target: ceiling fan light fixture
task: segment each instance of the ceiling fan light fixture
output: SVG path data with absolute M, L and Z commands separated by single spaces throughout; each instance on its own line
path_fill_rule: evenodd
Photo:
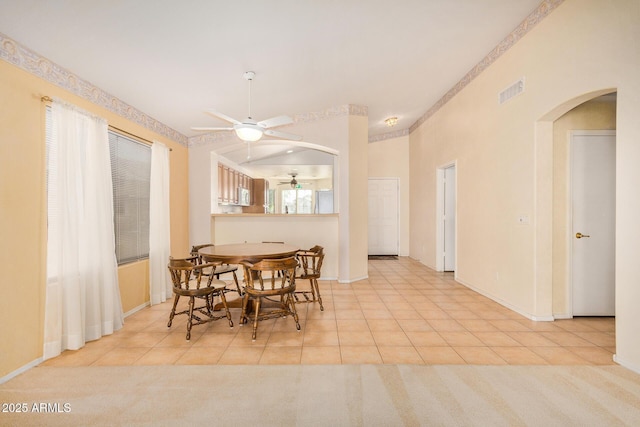
M 254 142 L 259 140 L 262 138 L 263 134 L 262 130 L 255 128 L 257 127 L 242 125 L 235 125 L 234 129 L 237 135 L 241 140 L 249 142 Z

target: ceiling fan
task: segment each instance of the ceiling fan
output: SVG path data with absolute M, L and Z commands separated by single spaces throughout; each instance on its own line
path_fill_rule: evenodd
M 252 71 L 246 71 L 243 76 L 249 83 L 249 114 L 248 118 L 242 121 L 237 120 L 226 115 L 212 110 L 207 110 L 206 113 L 233 124 L 233 127 L 192 127 L 192 130 L 201 131 L 218 131 L 223 130 L 225 131 L 234 130 L 237 136 L 242 140 L 248 142 L 258 141 L 265 135 L 276 138 L 299 141 L 302 140 L 302 136 L 274 130 L 270 129 L 272 128 L 293 123 L 291 117 L 284 115 L 260 121 L 254 120 L 251 116 L 251 83 L 256 73 Z
M 296 179 L 296 176 L 299 174 L 296 172 L 292 172 L 288 174 L 292 177 L 291 181 L 280 181 L 279 184 L 288 184 L 292 187 L 290 188 L 297 188 L 295 187 L 299 184 L 310 184 L 307 182 L 303 182 L 299 183 Z

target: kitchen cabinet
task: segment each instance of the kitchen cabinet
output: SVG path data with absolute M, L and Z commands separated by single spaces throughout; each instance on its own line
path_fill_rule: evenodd
M 253 194 L 253 179 L 250 177 L 221 163 L 218 163 L 218 203 L 225 204 L 236 205 L 239 203 L 238 194 L 238 188 L 248 188 Z
M 230 192 L 231 190 L 230 198 L 230 202 L 234 204 L 238 204 L 238 192 L 237 190 L 239 186 L 239 172 L 235 170 L 231 169 L 230 168 L 231 174 L 231 179 Z
M 251 190 L 252 196 L 252 201 L 251 206 L 243 207 L 243 213 L 265 213 L 265 205 L 267 198 L 267 194 L 269 187 L 269 182 L 264 179 L 259 179 L 255 178 L 257 179 L 252 179 L 252 185 Z
M 223 190 L 224 186 L 223 181 L 223 175 L 224 173 L 222 164 L 218 163 L 218 192 L 217 190 L 218 198 L 218 203 L 221 203 L 223 200 Z
M 230 177 L 230 170 L 227 166 L 221 165 L 219 167 L 219 201 L 223 203 L 229 203 L 230 199 L 230 188 L 231 184 Z

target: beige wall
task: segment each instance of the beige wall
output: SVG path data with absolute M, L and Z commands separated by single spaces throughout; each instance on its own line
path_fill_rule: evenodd
M 573 130 L 611 130 L 616 128 L 616 106 L 615 99 L 603 97 L 582 104 L 567 113 L 554 122 L 553 131 L 553 270 L 553 313 L 555 317 L 566 317 L 569 312 L 569 260 L 568 255 L 571 242 L 570 235 L 570 209 L 569 186 L 570 179 L 569 168 L 570 160 L 569 153 L 570 137 L 569 132 Z
M 369 143 L 368 148 L 368 174 L 369 178 L 399 178 L 399 197 L 400 201 L 399 216 L 399 256 L 409 256 L 409 243 L 410 239 L 409 226 L 409 170 L 408 166 L 409 162 L 409 135 L 400 137 Z
M 640 82 L 637 71 L 640 67 L 640 52 L 634 41 L 640 39 L 640 3 L 633 0 L 618 0 L 615 5 L 597 0 L 566 0 L 410 135 L 412 256 L 431 266 L 435 264 L 435 225 L 434 216 L 436 167 L 457 160 L 457 280 L 533 319 L 552 320 L 553 121 L 588 99 L 617 89 L 617 149 L 616 316 L 616 360 L 640 372 L 640 342 L 637 338 L 637 328 L 640 321 L 637 308 L 640 303 L 640 264 L 636 261 L 640 248 L 640 200 L 637 189 L 640 184 Z M 523 76 L 526 80 L 525 92 L 501 105 L 497 103 L 498 93 Z M 518 219 L 523 216 L 529 217 L 529 224 L 520 224 Z
M 172 251 L 180 251 L 188 245 L 187 148 L 178 144 L 65 91 L 6 62 L 0 61 L 0 268 L 3 274 L 0 290 L 0 333 L 2 349 L 0 360 L 0 378 L 42 357 L 46 255 L 46 215 L 44 103 L 39 99 L 43 96 L 58 97 L 107 119 L 109 124 L 149 140 L 158 140 L 172 148 L 171 159 L 171 215 Z M 148 302 L 148 263 L 143 261 L 120 269 L 119 275 L 123 308 L 125 312 Z

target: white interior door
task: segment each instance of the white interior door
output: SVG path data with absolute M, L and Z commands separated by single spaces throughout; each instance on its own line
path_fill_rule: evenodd
M 399 185 L 397 179 L 372 179 L 368 181 L 368 249 L 368 255 L 398 255 L 399 239 L 398 201 Z
M 571 267 L 572 287 L 572 310 L 574 316 L 615 316 L 615 133 L 611 131 L 572 132 L 571 141 L 571 181 L 572 225 L 571 244 L 572 256 Z
M 444 271 L 455 271 L 455 243 L 456 239 L 455 232 L 455 210 L 456 206 L 455 181 L 456 175 L 455 166 L 449 166 L 444 171 L 444 211 L 443 215 L 444 227 Z

